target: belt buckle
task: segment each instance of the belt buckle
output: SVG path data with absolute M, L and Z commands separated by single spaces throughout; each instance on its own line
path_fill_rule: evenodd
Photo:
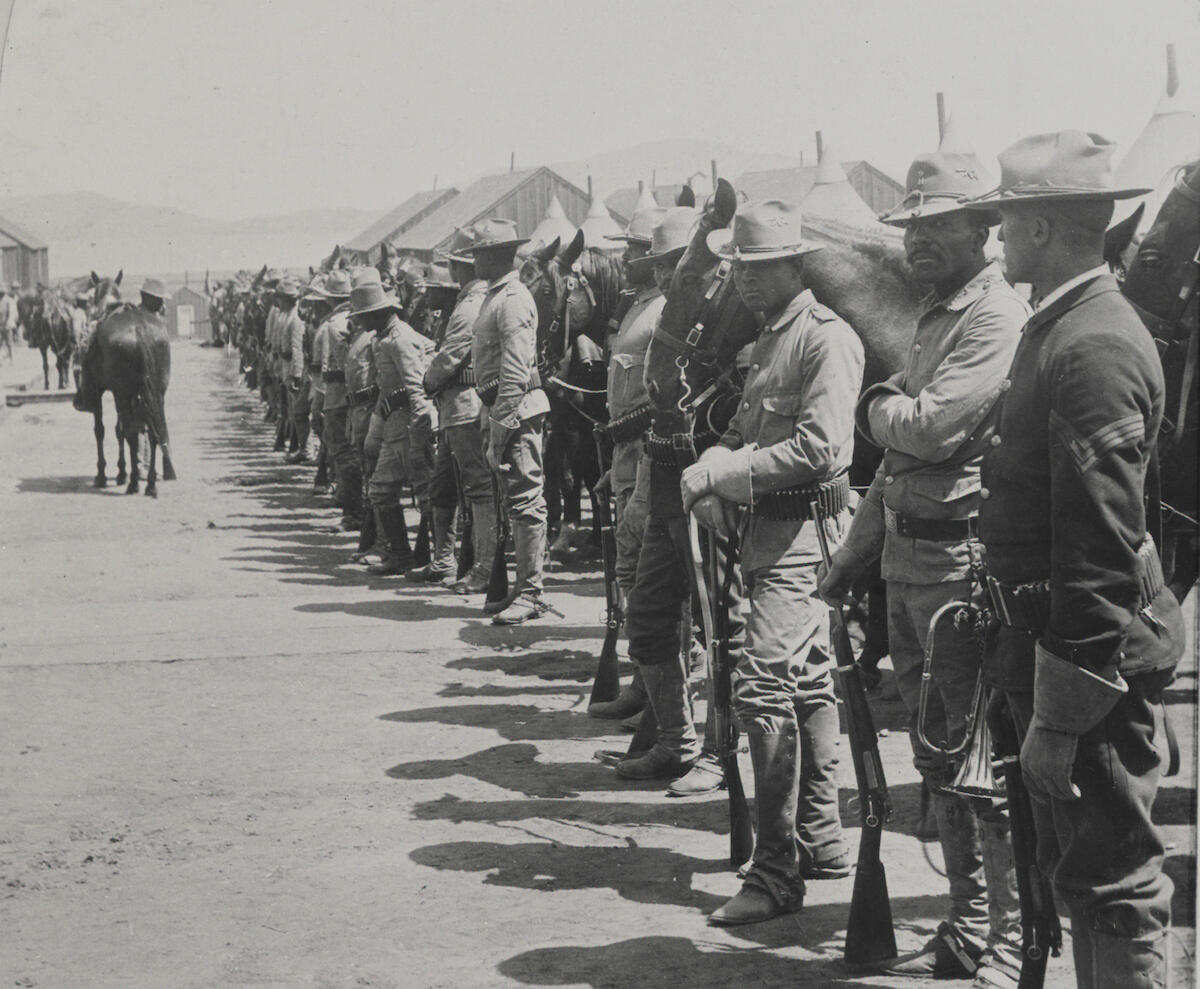
M 692 447 L 692 438 L 690 434 L 679 433 L 675 433 L 670 436 L 670 441 L 672 449 L 691 453 Z
M 897 517 L 897 513 L 891 509 L 885 504 L 883 508 L 885 527 L 887 532 L 894 535 L 898 533 Z

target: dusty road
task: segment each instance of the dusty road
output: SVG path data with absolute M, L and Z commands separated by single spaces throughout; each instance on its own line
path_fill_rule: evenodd
M 336 514 L 310 494 L 311 470 L 284 466 L 270 449 L 258 402 L 234 381 L 231 359 L 179 342 L 168 406 L 179 481 L 161 485 L 158 501 L 91 487 L 95 458 L 89 420 L 63 404 L 0 411 L 0 815 L 0 987 L 305 987 L 678 986 L 901 987 L 918 983 L 846 972 L 839 963 L 851 882 L 813 883 L 803 913 L 746 930 L 707 928 L 703 916 L 738 888 L 727 867 L 724 800 L 668 801 L 657 786 L 624 785 L 591 757 L 594 749 L 626 742 L 583 714 L 604 601 L 595 572 L 556 572 L 548 589 L 567 617 L 512 631 L 488 626 L 472 601 L 367 577 L 346 563 L 351 538 L 330 530 Z M 898 813 L 883 842 L 901 950 L 914 947 L 934 929 L 946 906 L 941 883 L 913 835 L 918 791 L 895 704 L 876 709 Z M 1186 984 L 1182 953 L 1193 946 L 1195 663 L 1189 659 L 1170 699 L 1184 742 L 1184 773 L 1165 785 L 1155 812 L 1171 844 L 1169 867 L 1179 886 L 1176 985 Z M 1050 987 L 1073 986 L 1068 952 L 1051 964 Z M 843 820 L 852 774 L 844 763 Z

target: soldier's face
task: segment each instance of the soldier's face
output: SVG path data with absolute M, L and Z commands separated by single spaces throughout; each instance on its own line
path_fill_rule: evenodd
M 733 268 L 735 284 L 743 301 L 751 311 L 772 314 L 782 309 L 803 289 L 799 266 L 793 257 L 775 260 L 750 262 L 736 261 Z
M 1010 283 L 1035 282 L 1036 262 L 1038 251 L 1039 221 L 1037 215 L 1028 210 L 1004 207 L 1001 211 L 1002 220 L 998 236 L 1004 247 L 1005 275 Z
M 904 241 L 907 259 L 917 281 L 923 284 L 934 285 L 955 282 L 971 268 L 987 237 L 987 230 L 967 213 L 961 211 L 918 218 L 905 226 Z

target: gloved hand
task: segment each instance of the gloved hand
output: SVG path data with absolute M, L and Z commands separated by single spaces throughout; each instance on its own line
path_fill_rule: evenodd
M 712 529 L 723 539 L 728 540 L 737 534 L 739 507 L 713 494 L 707 494 L 696 500 L 691 509 L 699 525 Z
M 1031 795 L 1043 801 L 1048 797 L 1064 801 L 1071 801 L 1081 797 L 1081 792 L 1071 779 L 1078 743 L 1077 735 L 1048 728 L 1043 725 L 1036 713 L 1031 721 L 1022 746 L 1020 757 L 1021 768 Z
M 827 604 L 838 605 L 844 604 L 849 595 L 853 583 L 865 568 L 860 558 L 850 550 L 840 548 L 835 550 L 831 558 L 831 566 L 827 568 L 823 561 L 817 569 L 817 586 L 818 594 Z
M 510 466 L 503 462 L 510 441 L 515 431 L 494 420 L 490 420 L 486 450 L 486 457 L 488 465 L 493 472 L 504 473 L 508 471 Z
M 593 493 L 599 496 L 605 496 L 611 493 L 612 479 L 611 467 L 602 476 L 593 488 Z
M 707 465 L 702 462 L 698 462 L 685 468 L 681 474 L 680 489 L 685 514 L 691 511 L 698 500 L 710 493 L 709 471 Z

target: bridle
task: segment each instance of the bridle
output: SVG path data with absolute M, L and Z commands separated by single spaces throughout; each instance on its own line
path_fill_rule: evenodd
M 562 352 L 565 356 L 569 351 L 571 339 L 571 304 L 577 291 L 584 292 L 591 310 L 594 314 L 598 306 L 593 289 L 579 262 L 577 260 L 563 276 L 564 290 L 560 298 L 553 318 L 542 341 L 539 356 L 539 364 L 544 367 L 548 366 L 547 346 L 550 340 L 560 333 L 562 338 Z M 540 267 L 527 286 L 531 291 L 546 280 L 546 275 Z M 549 263 L 558 264 L 556 260 Z

